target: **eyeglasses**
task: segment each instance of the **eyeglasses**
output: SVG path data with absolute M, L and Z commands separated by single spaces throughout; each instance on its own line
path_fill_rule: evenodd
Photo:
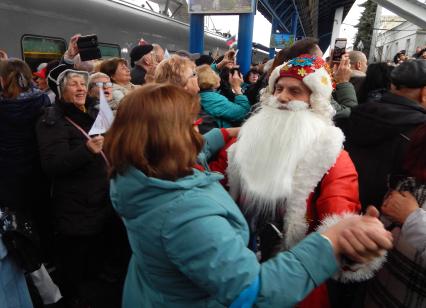
M 102 88 L 100 87 L 107 88 L 108 88 L 113 86 L 112 82 L 96 82 L 96 84 L 95 82 L 96 86 Z

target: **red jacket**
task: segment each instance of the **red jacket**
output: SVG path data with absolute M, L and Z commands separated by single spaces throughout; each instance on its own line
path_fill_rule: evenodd
M 321 182 L 319 196 L 315 204 L 315 208 L 312 207 L 312 201 L 314 193 L 311 193 L 307 201 L 307 219 L 309 223 L 309 229 L 314 230 L 326 216 L 348 212 L 359 213 L 361 209 L 361 205 L 359 200 L 358 181 L 358 175 L 352 161 L 347 152 L 343 150 L 340 154 L 335 164 L 324 177 Z M 330 307 L 327 288 L 324 283 L 312 291 L 298 306 L 301 308 L 325 308 Z

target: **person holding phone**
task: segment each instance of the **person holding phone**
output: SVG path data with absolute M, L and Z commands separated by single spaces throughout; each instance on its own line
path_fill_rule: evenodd
M 84 42 L 88 40 L 91 41 L 90 37 L 96 37 L 95 35 L 85 36 L 80 35 L 82 34 L 75 34 L 69 39 L 68 47 L 59 63 L 64 64 L 73 65 L 76 70 L 86 71 L 90 73 L 94 68 L 94 60 L 101 57 L 99 49 L 97 47 L 97 38 L 95 40 L 96 44 L 95 45 L 96 47 L 88 48 L 89 52 L 85 53 L 82 58 L 80 54 L 80 49 L 79 44 L 80 38 Z M 80 46 L 87 46 L 93 43 L 81 43 L 80 41 Z M 92 50 L 97 50 L 94 52 L 90 52 Z
M 230 83 L 235 93 L 234 103 L 216 91 L 220 86 L 221 79 L 211 68 L 209 65 L 202 65 L 196 69 L 200 91 L 200 102 L 202 107 L 205 112 L 214 118 L 219 128 L 226 128 L 234 126 L 240 126 L 240 124 L 250 111 L 250 105 L 246 96 L 242 94 L 241 83 L 242 85 L 242 80 L 238 70 L 229 73 Z

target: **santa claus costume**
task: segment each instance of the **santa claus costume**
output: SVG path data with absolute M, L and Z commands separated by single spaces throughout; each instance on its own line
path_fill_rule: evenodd
M 327 65 L 322 59 L 308 55 L 302 55 L 276 68 L 271 74 L 268 87 L 262 97 L 260 109 L 242 126 L 237 142 L 228 149 L 228 166 L 227 173 L 231 195 L 238 201 L 260 243 L 262 262 L 280 250 L 288 250 L 298 243 L 310 232 L 334 223 L 344 215 L 357 214 L 361 208 L 358 195 L 358 177 L 354 166 L 347 152 L 343 150 L 344 134 L 331 122 L 334 111 L 330 104 L 333 85 Z M 291 101 L 284 104 L 273 95 L 277 81 L 283 77 L 291 77 L 302 81 L 311 91 L 309 102 Z M 369 264 L 363 265 L 353 264 L 349 266 L 342 263 L 342 268 L 346 269 L 339 273 L 337 278 L 343 281 L 364 280 L 372 277 L 374 270 L 380 267 L 383 259 L 377 259 Z M 330 307 L 325 284 L 317 287 L 298 307 Z M 270 229 L 277 240 L 273 245 L 269 242 L 271 235 Z M 273 247 L 277 241 L 280 249 L 274 251 Z

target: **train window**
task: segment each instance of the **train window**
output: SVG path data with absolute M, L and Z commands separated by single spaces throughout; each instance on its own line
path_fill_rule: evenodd
M 22 53 L 23 59 L 29 65 L 34 72 L 40 63 L 47 62 L 58 59 L 60 59 L 66 50 L 66 43 L 64 39 L 60 38 L 47 37 L 43 36 L 28 35 L 24 35 L 21 40 Z
M 115 57 L 121 57 L 121 49 L 119 45 L 117 44 L 98 43 L 98 46 L 101 52 L 102 57 L 103 59 Z

